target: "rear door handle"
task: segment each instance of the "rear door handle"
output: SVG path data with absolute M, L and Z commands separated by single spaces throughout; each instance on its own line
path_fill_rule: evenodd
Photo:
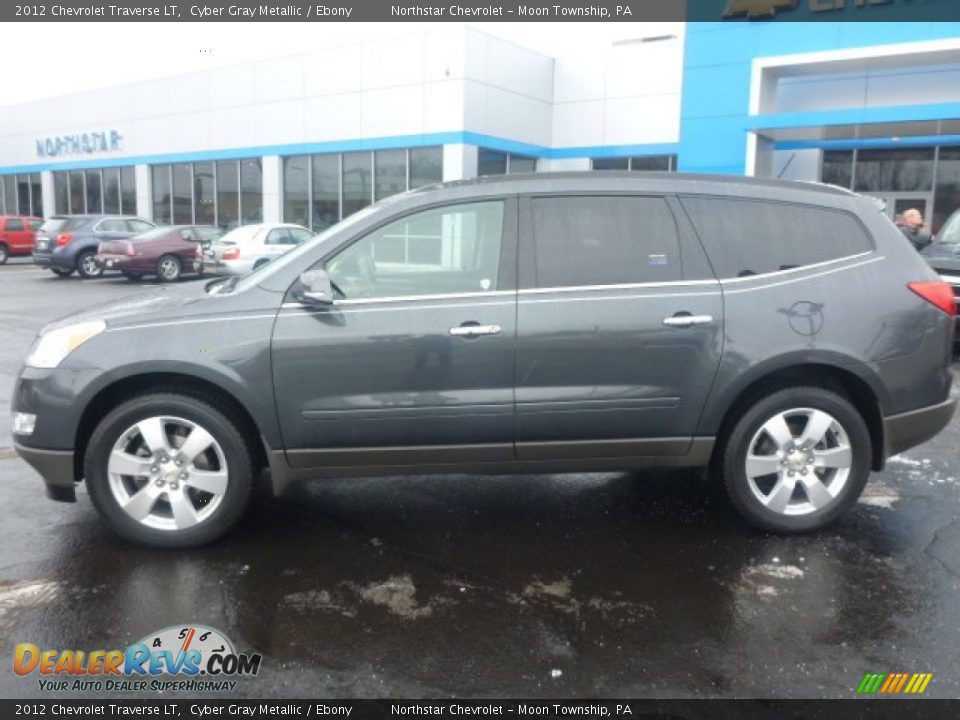
M 664 326 L 682 328 L 712 323 L 714 318 L 710 315 L 676 315 L 664 318 L 662 322 Z
M 448 333 L 452 336 L 469 338 L 490 335 L 496 335 L 501 333 L 502 329 L 500 325 L 481 325 L 475 324 L 471 325 L 465 324 L 460 326 L 450 328 Z

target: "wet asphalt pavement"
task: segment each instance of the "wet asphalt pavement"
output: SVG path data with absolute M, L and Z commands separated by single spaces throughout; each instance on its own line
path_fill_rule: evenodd
M 122 279 L 61 280 L 21 262 L 0 267 L 0 676 L 0 697 L 56 697 L 38 690 L 37 675 L 20 679 L 12 671 L 13 647 L 23 641 L 45 648 L 118 649 L 166 626 L 201 622 L 224 631 L 240 651 L 264 654 L 260 676 L 239 681 L 237 697 L 353 697 L 753 697 L 850 698 L 866 672 L 934 672 L 927 696 L 960 698 L 960 420 L 932 442 L 891 460 L 885 472 L 874 475 L 856 509 L 828 531 L 792 539 L 760 534 L 741 524 L 698 475 L 686 472 L 541 476 L 343 479 L 307 485 L 281 501 L 261 500 L 239 530 L 215 546 L 193 551 L 147 551 L 118 540 L 99 521 L 84 490 L 75 505 L 46 501 L 39 476 L 9 451 L 9 400 L 14 372 L 41 324 L 76 308 L 145 289 Z

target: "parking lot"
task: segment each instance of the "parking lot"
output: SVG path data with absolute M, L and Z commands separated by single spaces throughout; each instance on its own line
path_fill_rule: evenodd
M 239 682 L 240 697 L 655 697 L 852 697 L 864 673 L 933 672 L 927 696 L 960 697 L 960 581 L 960 420 L 930 443 L 891 460 L 885 472 L 875 474 L 857 508 L 829 531 L 793 538 L 762 535 L 743 525 L 693 472 L 547 476 L 339 479 L 306 486 L 280 501 L 260 501 L 240 529 L 210 548 L 175 552 L 147 551 L 117 540 L 99 520 L 82 488 L 76 505 L 46 501 L 40 478 L 10 450 L 9 405 L 14 375 L 37 329 L 62 314 L 139 292 L 176 292 L 176 287 L 109 276 L 99 280 L 60 279 L 21 260 L 0 267 L 0 627 L 0 697 L 42 697 L 35 676 L 20 679 L 10 670 L 14 644 L 31 641 L 42 648 L 121 648 L 160 628 L 187 623 L 203 623 L 224 631 L 240 649 L 264 654 L 260 676 Z

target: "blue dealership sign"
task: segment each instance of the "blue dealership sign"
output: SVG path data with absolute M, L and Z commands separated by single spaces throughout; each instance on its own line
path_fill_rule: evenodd
M 123 137 L 117 130 L 107 130 L 42 138 L 36 140 L 36 155 L 41 158 L 52 158 L 77 155 L 89 155 L 104 152 L 120 150 Z

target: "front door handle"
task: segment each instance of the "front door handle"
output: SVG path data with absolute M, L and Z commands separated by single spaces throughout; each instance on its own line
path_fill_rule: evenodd
M 673 316 L 664 318 L 662 322 L 664 326 L 684 328 L 699 325 L 708 324 L 713 322 L 713 317 L 710 315 L 684 315 L 678 314 Z
M 500 334 L 502 330 L 501 326 L 497 325 L 464 324 L 460 326 L 450 328 L 448 333 L 452 336 L 469 338 L 490 335 L 495 335 Z

